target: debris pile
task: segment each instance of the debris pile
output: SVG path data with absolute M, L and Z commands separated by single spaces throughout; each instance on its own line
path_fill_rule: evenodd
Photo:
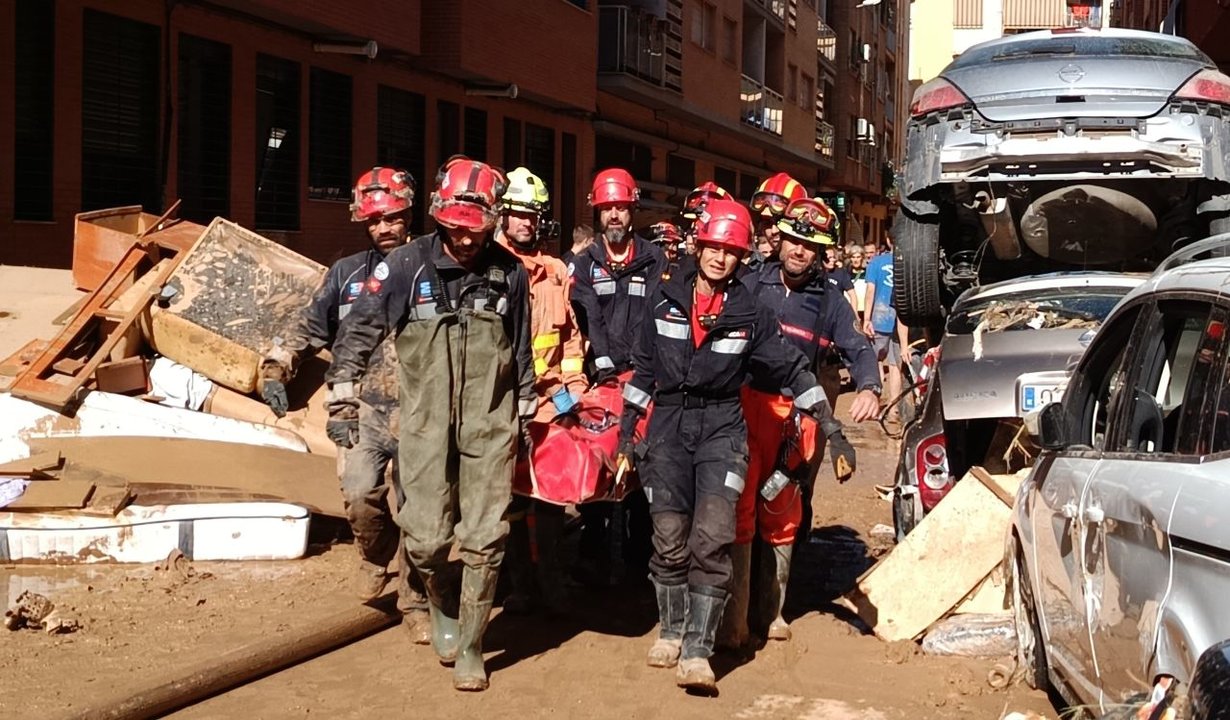
M 24 628 L 44 630 L 48 634 L 76 632 L 80 627 L 79 621 L 61 613 L 50 599 L 40 594 L 24 591 L 18 597 L 12 606 L 6 610 L 4 623 L 6 628 L 13 632 Z

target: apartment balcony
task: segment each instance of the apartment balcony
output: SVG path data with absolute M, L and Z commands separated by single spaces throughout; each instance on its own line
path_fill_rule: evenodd
M 834 151 L 835 145 L 835 130 L 833 125 L 817 116 L 816 121 L 815 152 L 819 157 L 820 163 L 830 168 L 834 167 L 835 163 Z
M 761 8 L 771 16 L 784 23 L 786 19 L 786 0 L 746 0 L 750 5 Z
M 778 136 L 782 135 L 782 128 L 784 99 L 782 95 L 766 87 L 761 83 L 743 74 L 740 94 L 742 106 L 741 119 L 743 123 Z
M 837 37 L 836 32 L 821 19 L 818 23 L 817 50 L 819 58 L 828 64 L 830 70 L 836 70 Z
M 599 6 L 598 61 L 598 85 L 599 89 L 655 109 L 663 109 L 677 105 L 682 89 L 679 39 L 671 34 L 669 21 L 637 8 L 619 5 Z

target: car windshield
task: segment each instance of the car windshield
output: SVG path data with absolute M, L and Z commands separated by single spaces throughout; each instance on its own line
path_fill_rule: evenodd
M 1000 295 L 987 298 L 975 298 L 956 307 L 947 322 L 947 333 L 954 335 L 971 334 L 985 320 L 987 330 L 1013 330 L 1070 327 L 1089 328 L 1099 325 L 1130 288 L 1075 288 Z
M 1129 56 L 1185 59 L 1205 63 L 1211 62 L 1200 50 L 1191 44 L 1164 39 L 1133 37 L 1111 37 L 1073 34 L 1042 37 L 968 50 L 955 59 L 948 67 L 953 70 L 999 61 L 1034 56 Z

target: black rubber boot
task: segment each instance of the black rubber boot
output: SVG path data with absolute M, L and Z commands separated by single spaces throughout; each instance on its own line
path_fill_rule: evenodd
M 749 643 L 748 622 L 752 544 L 733 544 L 730 551 L 732 562 L 732 588 L 715 641 L 718 647 L 737 651 Z
M 688 590 L 686 584 L 670 585 L 662 585 L 655 579 L 651 579 L 655 590 L 660 620 L 659 636 L 648 652 L 647 663 L 650 667 L 668 668 L 675 667 L 678 663 L 681 651 L 688 599 Z
M 717 692 L 716 678 L 707 660 L 712 656 L 717 628 L 721 621 L 727 594 L 725 590 L 715 587 L 689 585 L 688 590 L 688 602 L 681 655 L 677 669 L 676 683 L 679 687 L 708 694 L 713 694 Z
M 534 510 L 535 524 L 535 536 L 538 553 L 537 574 L 540 593 L 544 607 L 549 615 L 557 616 L 567 614 L 571 604 L 565 581 L 559 554 L 560 544 L 566 518 L 563 507 L 536 501 Z
M 534 572 L 528 522 L 523 512 L 520 517 L 510 518 L 509 533 L 506 545 L 504 562 L 501 566 L 507 574 L 511 589 L 503 601 L 504 610 L 514 615 L 525 615 L 532 611 L 535 597 Z
M 467 567 L 463 571 L 460 604 L 459 641 L 454 672 L 454 688 L 461 691 L 484 691 L 489 685 L 482 654 L 482 639 L 490 618 L 499 568 L 485 567 L 475 568 Z

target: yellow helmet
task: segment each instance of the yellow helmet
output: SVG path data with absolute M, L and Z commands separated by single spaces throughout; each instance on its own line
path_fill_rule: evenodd
M 503 207 L 506 209 L 540 213 L 545 213 L 548 209 L 550 197 L 547 187 L 543 180 L 524 167 L 518 167 L 507 174 L 508 185 L 502 199 Z

